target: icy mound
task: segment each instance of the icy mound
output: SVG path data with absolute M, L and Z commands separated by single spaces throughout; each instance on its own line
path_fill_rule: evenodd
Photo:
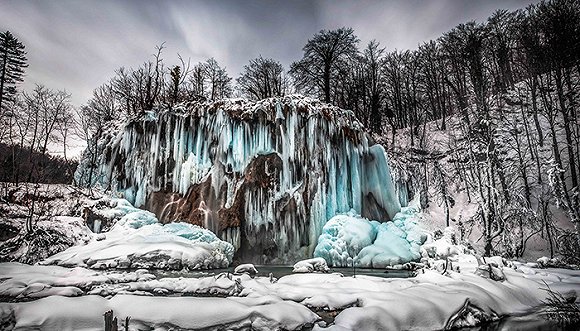
M 54 264 L 62 266 L 78 266 L 96 269 L 113 268 L 125 269 L 130 268 L 146 268 L 180 270 L 206 269 L 227 267 L 232 260 L 235 248 L 230 244 L 221 240 L 210 231 L 195 225 L 179 223 L 160 224 L 153 213 L 132 207 L 126 200 L 122 199 L 117 202 L 117 207 L 110 211 L 110 215 L 117 217 L 124 215 L 113 227 L 110 231 L 104 234 L 104 239 L 91 242 L 84 246 L 78 246 L 70 248 L 45 260 L 42 264 Z
M 98 168 L 92 167 L 87 155 L 80 163 L 75 176 L 78 183 L 96 182 L 119 191 L 133 204 L 151 211 L 163 222 L 182 221 L 207 228 L 235 247 L 239 258 L 244 262 L 283 263 L 311 257 L 318 238 L 325 223 L 333 216 L 353 210 L 357 214 L 370 219 L 385 221 L 392 219 L 401 207 L 392 180 L 384 149 L 373 142 L 351 112 L 306 97 L 295 95 L 252 102 L 238 98 L 209 103 L 194 103 L 148 112 L 146 116 L 128 123 L 119 131 L 111 130 L 101 140 Z
M 327 222 L 319 239 L 313 256 L 324 258 L 331 266 L 347 267 L 352 265 L 354 258 L 355 266 L 371 268 L 383 268 L 408 262 L 419 260 L 421 256 L 420 249 L 427 237 L 417 225 L 415 218 L 418 211 L 412 207 L 403 207 L 401 212 L 396 214 L 392 222 L 379 223 L 355 215 L 352 211 L 343 215 L 337 215 Z

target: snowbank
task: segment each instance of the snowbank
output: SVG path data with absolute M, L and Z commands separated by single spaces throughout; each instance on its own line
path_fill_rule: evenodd
M 394 217 L 392 222 L 380 223 L 376 221 L 370 221 L 357 215 L 352 211 L 346 214 L 336 216 L 329 220 L 323 228 L 323 232 L 318 239 L 318 244 L 315 249 L 314 256 L 323 258 L 332 266 L 339 266 L 343 267 L 352 266 L 353 260 L 358 267 L 383 268 L 421 259 L 420 248 L 421 244 L 426 240 L 426 236 L 416 223 L 417 210 L 413 207 L 404 207 Z
M 580 272 L 576 270 L 558 269 L 536 269 L 536 264 L 506 263 L 500 258 L 490 258 L 486 261 L 502 272 L 504 279 L 497 281 L 479 272 L 481 266 L 475 257 L 464 254 L 449 256 L 462 272 L 448 269 L 444 272 L 426 269 L 413 278 L 402 279 L 365 276 L 345 277 L 340 274 L 314 273 L 287 275 L 275 282 L 267 277 L 225 274 L 202 278 L 158 278 L 144 270 L 110 273 L 82 268 L 66 268 L 55 266 L 32 266 L 15 263 L 0 263 L 0 296 L 16 300 L 49 297 L 30 302 L 0 303 L 0 326 L 12 322 L 19 329 L 96 330 L 102 328 L 102 314 L 111 308 L 121 320 L 126 316 L 132 316 L 130 329 L 204 328 L 215 329 L 244 328 L 262 330 L 307 328 L 316 322 L 315 330 L 392 330 L 407 329 L 422 330 L 443 329 L 454 326 L 471 326 L 484 321 L 493 320 L 507 314 L 521 313 L 541 304 L 548 297 L 547 286 L 567 297 L 580 297 Z M 337 311 L 334 324 L 327 327 L 313 311 Z M 190 295 L 215 296 L 210 298 Z
M 251 298 L 147 297 L 131 295 L 117 295 L 110 299 L 92 295 L 76 298 L 55 296 L 21 304 L 0 304 L 0 318 L 4 319 L 12 313 L 16 322 L 14 328 L 24 330 L 32 329 L 55 330 L 103 330 L 103 313 L 112 309 L 121 322 L 127 316 L 131 317 L 129 330 L 205 329 L 213 328 L 226 329 L 277 330 L 296 330 L 305 325 L 312 325 L 319 317 L 303 305 L 273 297 L 256 299 Z
M 109 232 L 105 233 L 105 239 L 95 240 L 84 246 L 72 247 L 43 261 L 42 264 L 53 264 L 63 266 L 78 266 L 96 269 L 107 269 L 111 268 L 128 269 L 148 268 L 177 270 L 184 269 L 189 270 L 219 268 L 227 267 L 232 260 L 234 252 L 233 245 L 223 241 L 210 231 L 195 225 L 183 223 L 171 223 L 163 225 L 159 223 L 154 214 L 131 206 L 125 199 L 119 199 L 115 208 L 108 212 L 115 217 L 122 216 Z

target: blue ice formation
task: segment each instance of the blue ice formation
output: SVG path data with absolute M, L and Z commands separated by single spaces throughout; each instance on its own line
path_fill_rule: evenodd
M 329 265 L 336 267 L 347 267 L 353 265 L 353 261 L 356 266 L 371 268 L 383 268 L 394 265 L 401 264 L 420 259 L 420 247 L 426 239 L 426 235 L 417 225 L 416 215 L 418 211 L 413 207 L 403 207 L 401 211 L 395 215 L 393 221 L 383 222 L 371 221 L 358 215 L 352 211 L 334 217 L 327 222 L 323 228 L 323 232 L 320 236 L 313 256 L 324 258 Z
M 254 102 L 234 98 L 212 103 L 195 103 L 175 108 L 151 111 L 141 119 L 130 122 L 119 131 L 112 131 L 103 138 L 97 170 L 93 170 L 87 156 L 82 160 L 75 175 L 78 183 L 90 182 L 115 189 L 134 205 L 152 210 L 162 222 L 185 221 L 205 227 L 233 245 L 238 251 L 265 258 L 255 262 L 283 263 L 311 257 L 325 224 L 336 215 L 351 211 L 366 218 L 383 221 L 392 220 L 401 209 L 400 198 L 393 184 L 386 155 L 382 146 L 373 143 L 351 111 L 343 110 L 306 97 L 294 95 Z
M 147 226 L 157 226 L 141 232 L 144 241 L 155 241 L 155 237 L 166 237 L 177 236 L 188 240 L 194 243 L 204 243 L 211 244 L 213 248 L 221 254 L 223 253 L 227 259 L 231 262 L 234 254 L 234 247 L 230 244 L 221 240 L 212 232 L 199 226 L 181 222 L 175 223 L 161 224 L 152 212 L 133 207 L 126 199 L 116 199 L 116 207 L 108 211 L 111 217 L 120 218 L 115 224 L 111 231 L 123 231 L 123 229 L 138 230 L 143 229 Z

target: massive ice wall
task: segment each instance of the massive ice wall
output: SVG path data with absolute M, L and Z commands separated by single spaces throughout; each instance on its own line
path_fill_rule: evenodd
M 334 216 L 351 210 L 369 219 L 386 221 L 392 218 L 401 208 L 393 186 L 384 150 L 381 146 L 373 144 L 352 113 L 303 96 L 291 96 L 253 102 L 237 99 L 208 103 L 193 103 L 169 110 L 150 111 L 144 118 L 127 123 L 120 132 L 111 133 L 101 146 L 102 155 L 93 180 L 120 192 L 137 207 L 142 206 L 154 212 L 162 222 L 183 221 L 206 227 L 235 246 L 239 257 L 256 262 L 284 262 L 311 256 L 324 224 Z M 76 180 L 86 180 L 87 162 L 80 162 Z

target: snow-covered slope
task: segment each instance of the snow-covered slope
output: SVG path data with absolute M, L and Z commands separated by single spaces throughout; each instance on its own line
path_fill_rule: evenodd
M 493 254 L 500 254 L 512 258 L 534 260 L 542 256 L 565 253 L 574 255 L 574 251 L 566 248 L 565 238 L 575 238 L 574 220 L 561 202 L 557 173 L 562 172 L 571 195 L 576 191 L 571 184 L 563 118 L 555 109 L 547 110 L 546 104 L 538 97 L 534 105 L 529 87 L 523 81 L 505 94 L 489 97 L 489 119 L 483 119 L 473 106 L 468 110 L 472 123 L 470 128 L 461 114 L 454 114 L 446 119 L 446 127 L 441 129 L 441 120 L 429 122 L 418 128 L 412 146 L 409 127 L 376 139 L 388 147 L 392 171 L 396 177 L 407 182 L 411 194 L 420 193 L 423 213 L 421 225 L 431 231 L 441 230 L 446 227 L 447 214 L 451 225 L 457 228 L 458 239 L 471 242 L 480 253 L 484 252 L 485 243 L 483 210 L 490 210 L 493 217 L 493 232 L 499 233 L 493 240 Z M 489 127 L 495 143 L 493 151 L 481 144 L 480 127 Z M 493 193 L 500 197 L 492 209 L 486 205 Z M 560 150 L 563 169 L 559 168 L 555 162 L 555 150 Z M 493 188 L 485 181 L 492 177 L 496 184 Z M 495 153 L 496 163 L 489 163 L 491 153 Z M 501 181 L 505 181 L 505 190 L 501 186 Z M 554 133 L 549 122 L 553 121 Z M 499 179 L 498 168 L 503 177 Z
M 0 198 L 0 261 L 16 261 L 26 263 L 34 263 L 47 257 L 60 252 L 74 245 L 83 245 L 91 239 L 92 233 L 81 216 L 84 205 L 91 200 L 86 192 L 70 185 L 54 184 L 39 184 L 23 183 L 16 185 L 9 183 L 1 183 L 2 187 Z
M 162 222 L 182 221 L 205 227 L 235 246 L 239 256 L 246 261 L 273 262 L 291 262 L 297 259 L 311 257 L 324 224 L 335 215 L 351 211 L 372 220 L 385 221 L 392 219 L 401 207 L 391 177 L 384 149 L 370 140 L 352 113 L 302 96 L 291 96 L 252 102 L 238 98 L 211 103 L 193 103 L 170 110 L 149 111 L 146 117 L 126 124 L 120 132 L 111 131 L 100 146 L 102 153 L 97 174 L 86 177 L 92 169 L 87 159 L 81 161 L 76 177 L 80 184 L 90 177 L 104 186 L 120 192 L 137 207 L 141 206 L 155 213 Z

